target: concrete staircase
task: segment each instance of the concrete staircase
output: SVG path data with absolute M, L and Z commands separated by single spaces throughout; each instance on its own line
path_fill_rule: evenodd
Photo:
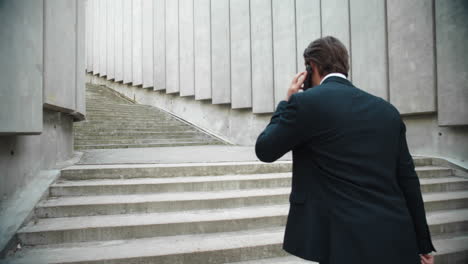
M 222 141 L 204 132 L 157 108 L 145 105 L 136 104 L 125 98 L 120 96 L 109 88 L 102 86 L 87 84 L 86 89 L 86 120 L 81 122 L 74 122 L 74 146 L 76 150 L 95 149 L 122 148 L 160 147 L 198 145 L 224 144 Z
M 248 162 L 239 162 L 188 163 L 174 164 L 76 165 L 63 169 L 59 180 L 49 187 L 49 197 L 38 204 L 35 209 L 35 219 L 20 229 L 17 235 L 22 244 L 22 248 L 5 261 L 9 263 L 162 263 L 166 264 L 189 263 L 270 263 L 310 263 L 288 255 L 281 249 L 285 222 L 289 207 L 290 178 L 291 164 L 288 160 L 268 164 L 254 161 Z M 433 165 L 433 159 L 417 157 L 415 161 L 420 179 L 428 218 L 437 253 L 436 264 L 468 263 L 468 179 L 454 176 L 453 169 Z

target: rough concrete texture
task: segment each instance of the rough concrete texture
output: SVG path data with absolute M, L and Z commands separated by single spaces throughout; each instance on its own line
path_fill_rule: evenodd
M 193 23 L 194 19 L 194 0 L 179 0 L 179 36 L 180 38 L 179 43 L 180 49 L 179 53 L 180 67 L 180 96 L 191 96 L 195 95 L 194 56 L 194 27 Z M 152 71 L 154 65 L 150 65 L 149 70 Z M 147 16 L 151 19 L 152 17 L 152 13 Z
M 86 70 L 88 72 L 92 72 L 93 68 L 93 58 L 92 60 L 93 52 L 93 21 L 94 17 L 92 13 L 93 4 L 90 2 L 86 2 L 85 7 L 85 40 L 86 38 L 85 49 L 86 56 L 85 60 Z M 116 9 L 119 7 L 121 7 L 120 3 L 116 5 Z M 118 28 L 118 26 L 115 27 Z
M 388 50 L 389 80 L 390 102 L 397 107 L 402 114 L 428 112 L 432 112 L 436 111 L 435 54 L 433 8 L 433 1 L 429 0 L 422 0 L 410 1 L 401 0 L 397 1 L 387 1 Z
M 212 99 L 211 82 L 211 39 L 211 19 L 210 0 L 194 0 L 194 42 L 195 84 L 195 100 L 207 99 Z
M 73 148 L 72 117 L 62 113 L 59 113 L 48 110 L 44 110 L 43 131 L 41 135 L 28 135 L 8 136 L 0 137 L 0 168 L 3 168 L 0 187 L 1 194 L 0 213 L 1 232 L 0 243 L 0 252 L 22 223 L 30 214 L 32 210 L 43 194 L 45 193 L 51 182 L 59 176 L 58 168 L 71 165 L 67 162 L 73 155 Z M 76 159 L 71 162 L 78 162 Z
M 305 49 L 312 41 L 321 37 L 321 13 L 320 9 L 321 1 L 319 0 L 296 0 L 296 19 L 297 55 L 297 71 L 301 71 L 305 70 L 303 53 Z
M 132 83 L 132 47 L 133 43 L 132 38 L 133 31 L 132 26 L 132 1 L 123 1 L 123 63 L 123 83 Z M 99 18 L 99 12 L 95 13 L 95 17 Z M 100 71 L 93 71 L 94 75 Z M 98 41 L 99 43 L 100 39 L 99 37 Z M 92 2 L 97 2 L 96 0 Z
M 76 50 L 77 38 L 77 34 L 75 25 L 77 11 L 75 2 L 62 1 L 58 0 L 47 0 L 45 6 L 45 13 L 44 50 L 45 54 L 44 59 L 44 103 L 50 105 L 49 107 L 59 107 L 68 109 L 70 111 L 75 108 L 75 86 L 69 85 L 75 82 L 76 74 L 76 53 L 69 50 Z M 58 56 L 49 56 L 54 53 L 64 55 Z
M 75 110 L 79 120 L 81 120 L 86 114 L 85 88 L 86 48 L 85 42 L 86 28 L 86 2 L 82 0 L 78 1 L 75 1 L 76 7 L 76 20 L 77 18 L 76 26 L 77 30 L 76 31 L 77 36 L 76 39 L 76 58 L 77 56 L 75 67 L 76 76 L 75 85 L 75 90 L 70 92 L 72 93 L 75 92 Z
M 153 23 L 154 21 L 153 30 L 153 49 L 154 55 L 153 62 L 160 62 L 158 63 L 153 63 L 154 71 L 154 90 L 166 89 L 166 60 L 165 53 L 166 55 L 165 42 L 166 44 L 165 37 L 165 0 L 155 0 L 153 3 L 154 16 Z
M 352 56 L 351 65 L 353 70 L 352 75 L 352 79 L 354 84 L 361 89 L 381 98 L 388 100 L 388 94 L 387 57 L 384 55 L 387 54 L 387 48 L 385 12 L 385 5 L 386 1 L 382 0 L 371 1 L 361 0 L 350 1 L 350 25 L 351 43 L 349 52 Z
M 2 203 L 12 197 L 15 191 L 21 190 L 28 182 L 38 176 L 38 172 L 42 169 L 53 168 L 57 162 L 63 161 L 69 159 L 73 154 L 73 148 L 72 117 L 63 113 L 59 113 L 48 110 L 44 110 L 43 131 L 41 135 L 28 135 L 6 136 L 0 137 L 0 168 L 3 168 L 1 179 L 0 189 L 2 198 Z
M 211 1 L 210 7 L 211 9 L 211 71 L 212 104 L 223 104 L 231 102 L 231 73 L 230 40 L 230 25 L 229 16 L 230 18 L 229 0 L 220 0 L 216 1 Z
M 7 0 L 1 2 L 0 15 L 0 23 L 3 25 L 0 30 L 0 34 L 2 39 L 0 43 L 0 78 L 2 82 L 0 86 L 0 135 L 16 133 L 23 133 L 36 134 L 41 133 L 42 129 L 43 66 L 43 46 L 41 42 L 38 46 L 37 40 L 43 40 L 43 1 L 23 1 Z
M 468 161 L 468 148 L 466 147 L 468 143 L 468 126 L 452 127 L 442 127 L 438 125 L 438 119 L 436 114 L 428 114 L 430 115 L 414 116 L 405 116 L 404 119 L 407 129 L 406 134 L 410 152 L 415 155 L 438 156 L 454 159 L 462 163 Z
M 92 17 L 91 22 L 92 20 L 92 24 L 88 25 L 91 27 L 90 31 L 92 31 L 92 54 L 91 54 L 93 74 L 97 74 L 100 70 L 99 56 L 100 52 L 99 33 L 99 3 L 96 1 L 89 1 L 88 4 L 90 7 L 87 14 L 86 15 L 86 20 L 88 21 L 90 17 Z
M 34 208 L 41 198 L 45 196 L 48 189 L 52 182 L 60 176 L 60 170 L 56 169 L 51 170 L 40 170 L 36 175 L 23 185 L 7 200 L 3 200 L 0 209 L 0 259 L 9 248 L 15 247 L 17 242 L 14 236 L 17 230 L 32 217 Z
M 142 65 L 142 17 L 141 0 L 132 0 L 132 60 L 132 85 L 142 85 L 142 76 L 143 72 Z
M 115 32 L 114 36 L 115 46 L 115 76 L 114 81 L 123 81 L 123 5 L 122 0 L 115 2 L 115 11 L 114 9 L 115 14 L 113 23 L 115 24 Z M 94 17 L 91 15 L 87 17 L 93 19 Z M 88 6 L 92 5 L 89 1 Z M 91 31 L 94 30 L 90 25 Z M 91 55 L 87 57 L 91 57 Z M 90 12 L 92 11 L 87 11 Z
M 250 0 L 230 0 L 230 27 L 231 69 L 231 101 L 232 108 L 252 108 L 252 101 L 251 50 L 250 13 Z
M 251 1 L 250 5 L 251 19 L 251 43 L 252 85 L 252 109 L 253 113 L 268 113 L 273 112 L 275 107 L 274 102 L 274 93 L 273 62 L 272 25 L 271 0 L 261 0 L 259 1 Z
M 349 53 L 351 50 L 350 37 L 349 4 L 349 0 L 329 0 L 327 1 L 321 1 L 321 18 L 322 36 L 327 36 L 331 35 L 339 39 L 345 46 Z M 350 69 L 349 75 L 348 79 L 352 80 L 352 69 Z M 352 61 L 352 54 L 350 54 L 350 66 Z
M 297 74 L 296 35 L 295 0 L 272 0 L 272 14 L 273 38 L 274 88 L 274 97 L 275 107 L 281 100 L 285 100 L 287 90 L 293 77 Z
M 115 22 L 114 24 L 115 16 L 115 5 L 114 5 L 107 7 L 107 19 L 105 23 L 106 23 L 106 31 L 107 45 L 106 50 L 107 48 L 107 57 L 106 61 L 107 69 L 107 78 L 108 80 L 115 79 L 115 41 L 113 41 L 115 32 Z
M 179 74 L 180 65 L 179 58 L 179 45 L 175 43 L 179 43 L 179 18 L 178 14 L 179 2 L 177 1 L 165 1 L 165 19 L 166 17 L 165 26 L 165 45 L 166 51 L 165 56 L 166 72 L 165 70 L 166 88 L 166 93 L 176 93 L 180 91 Z M 162 62 L 161 60 L 156 62 Z
M 95 20 L 99 31 L 98 34 L 98 39 L 99 51 L 98 55 L 99 65 L 99 71 L 98 73 L 100 77 L 107 76 L 107 41 L 112 41 L 107 39 L 106 29 L 107 23 L 107 14 L 106 1 L 95 1 L 98 5 L 98 12 L 96 15 L 99 20 Z M 132 60 L 129 60 L 128 63 L 131 64 Z M 131 36 L 128 37 L 131 39 Z M 132 10 L 130 7 L 130 11 Z
M 435 1 L 435 8 L 436 37 L 437 57 L 437 84 L 438 120 L 439 125 L 447 126 L 464 125 L 468 125 L 468 55 L 466 48 L 466 44 L 468 41 L 468 20 L 467 16 L 468 10 L 468 2 L 464 0 L 458 0 L 454 1 Z

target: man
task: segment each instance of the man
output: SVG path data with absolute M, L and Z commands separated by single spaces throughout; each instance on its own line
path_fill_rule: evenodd
M 293 160 L 292 190 L 289 198 L 290 208 L 285 232 L 283 249 L 294 255 L 323 264 L 365 263 L 374 264 L 404 264 L 433 263 L 433 256 L 429 254 L 434 248 L 427 223 L 419 182 L 406 141 L 406 128 L 397 109 L 387 102 L 356 87 L 346 79 L 349 67 L 347 50 L 339 40 L 330 36 L 313 41 L 304 52 L 305 64 L 312 66 L 312 88 L 299 92 L 308 72 L 302 72 L 295 76 L 287 93 L 286 100 L 281 101 L 266 128 L 258 137 L 255 148 L 257 157 L 264 162 L 273 162 L 292 149 Z

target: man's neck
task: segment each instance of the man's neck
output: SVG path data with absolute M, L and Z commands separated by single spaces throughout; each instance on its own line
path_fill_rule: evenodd
M 336 76 L 339 77 L 346 79 L 347 79 L 345 75 L 341 73 L 333 72 L 335 73 L 330 73 L 325 76 L 321 79 L 320 83 L 321 85 L 324 81 L 326 79 L 330 77 Z

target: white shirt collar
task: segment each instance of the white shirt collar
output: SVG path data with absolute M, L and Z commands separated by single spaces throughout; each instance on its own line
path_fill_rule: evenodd
M 330 73 L 325 76 L 321 81 L 320 84 L 322 84 L 326 78 L 327 79 L 329 77 L 335 76 L 340 77 L 346 79 L 347 79 L 345 75 L 341 73 L 336 73 L 336 72 L 334 73 Z

